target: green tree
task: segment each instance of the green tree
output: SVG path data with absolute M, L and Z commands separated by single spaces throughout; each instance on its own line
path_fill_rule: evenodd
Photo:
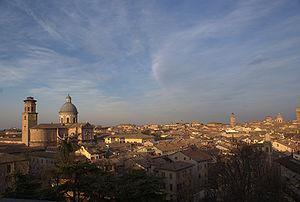
M 104 173 L 98 168 L 93 164 L 88 162 L 75 162 L 59 166 L 58 175 L 58 179 L 56 185 L 53 187 L 57 190 L 57 194 L 61 197 L 65 196 L 71 201 L 84 201 L 93 199 L 100 198 L 105 196 L 104 191 L 102 193 L 104 194 L 99 194 L 100 187 L 104 189 L 105 187 L 101 186 L 102 182 L 95 181 L 99 179 Z M 98 193 L 94 194 L 94 192 L 96 189 Z
M 78 140 L 76 136 L 72 137 L 60 137 L 59 135 L 58 148 L 59 153 L 58 158 L 60 163 L 64 164 L 71 163 L 73 160 L 74 162 L 75 155 L 75 151 L 77 151 L 79 149 Z
M 157 176 L 147 175 L 145 172 L 141 171 L 133 171 L 120 177 L 117 182 L 117 194 L 116 199 L 121 202 L 124 201 L 144 201 L 149 202 L 164 201 L 165 195 L 162 190 L 163 183 L 162 178 L 156 177 Z
M 4 197 L 13 198 L 32 199 L 36 199 L 41 198 L 40 195 L 40 185 L 39 181 L 31 179 L 29 175 L 26 175 L 19 172 L 17 172 L 12 174 L 6 179 L 9 184 L 8 188 L 5 191 L 2 195 Z

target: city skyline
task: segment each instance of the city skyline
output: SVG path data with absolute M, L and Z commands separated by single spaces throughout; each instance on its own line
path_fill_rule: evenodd
M 233 128 L 235 127 L 236 123 L 242 124 L 249 122 L 258 121 L 256 122 L 264 121 L 268 122 L 271 118 L 271 122 L 278 122 L 277 119 L 279 115 L 282 121 L 278 123 L 281 123 L 286 122 L 295 123 L 300 120 L 299 115 L 300 117 L 300 107 L 295 108 L 295 115 L 296 116 L 291 119 L 286 119 L 280 112 L 275 115 L 271 113 L 268 114 L 261 119 L 257 119 L 247 120 L 245 121 L 239 120 L 236 122 L 236 114 L 232 113 L 228 116 L 226 121 L 219 121 L 213 120 L 205 122 L 206 121 L 196 120 L 176 120 L 172 121 L 150 122 L 117 122 L 113 124 L 107 124 L 95 123 L 95 125 L 107 126 L 111 126 L 121 124 L 131 124 L 135 125 L 152 124 L 158 124 L 158 125 L 162 124 L 187 123 L 192 122 L 190 123 L 196 122 L 204 124 L 209 123 L 220 123 L 229 125 Z M 71 123 L 73 123 L 71 122 L 77 123 L 77 121 L 81 121 L 83 123 L 88 123 L 88 121 L 81 120 L 76 116 L 78 116 L 78 112 L 76 106 L 71 102 L 71 98 L 70 94 L 68 94 L 65 99 L 64 103 L 60 108 L 57 115 L 58 115 L 57 121 L 50 121 L 50 125 L 55 123 L 60 124 L 65 124 L 64 122 Z M 34 105 L 34 110 L 38 116 L 39 112 L 35 110 L 37 110 L 39 106 L 36 106 L 36 101 L 34 97 L 29 96 L 22 101 L 24 102 L 30 100 L 34 100 L 35 104 Z M 75 113 L 74 118 L 69 116 L 68 115 L 69 118 L 64 117 L 65 115 L 60 113 L 66 110 L 69 112 L 75 110 L 74 113 Z M 23 113 L 26 112 L 28 106 L 26 104 L 24 109 L 24 105 L 23 108 L 22 116 L 19 117 L 23 117 Z M 36 117 L 37 122 L 33 125 L 35 125 L 39 122 L 41 123 L 39 124 L 46 124 L 46 122 L 40 122 L 38 117 Z M 18 126 L 12 126 L 8 127 L 3 127 L 3 129 L 16 128 L 20 127 Z M 70 102 L 72 106 L 65 106 L 66 104 L 69 105 Z M 28 108 L 33 109 L 31 106 Z
M 80 120 L 97 124 L 136 123 L 154 123 L 197 120 L 202 122 L 217 121 L 229 123 L 229 117 L 232 111 L 237 115 L 237 122 L 258 119 L 262 119 L 267 115 L 275 115 L 280 113 L 288 120 L 295 119 L 295 108 L 300 105 L 299 80 L 300 76 L 300 39 L 299 35 L 300 27 L 299 1 L 218 1 L 209 3 L 202 1 L 164 1 L 91 1 L 87 2 L 75 1 L 0 1 L 0 83 L 1 107 L 0 128 L 17 127 L 21 125 L 22 100 L 29 96 L 33 96 L 37 99 L 39 122 L 58 122 L 57 112 L 69 92 L 78 108 Z

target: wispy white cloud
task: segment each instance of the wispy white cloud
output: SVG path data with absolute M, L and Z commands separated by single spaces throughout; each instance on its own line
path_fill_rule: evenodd
M 299 31 L 299 16 L 288 2 L 280 1 L 234 1 L 224 7 L 196 1 L 183 2 L 176 5 L 172 2 L 161 2 L 141 1 L 133 3 L 126 1 L 20 1 L 3 1 L 0 7 L 0 87 L 14 89 L 16 94 L 22 90 L 24 95 L 33 94 L 47 104 L 45 113 L 49 113 L 62 103 L 67 92 L 73 95 L 81 115 L 88 114 L 97 123 L 98 119 L 126 121 L 138 121 L 192 118 L 203 118 L 207 115 L 220 112 L 236 108 L 251 107 L 266 101 L 277 92 L 286 97 L 292 97 L 286 89 L 296 89 L 299 85 L 293 85 L 299 78 Z M 281 87 L 273 88 L 279 82 Z M 50 116 L 56 116 L 56 112 Z
M 271 57 L 276 51 L 281 53 L 286 50 L 296 46 L 300 41 L 298 37 L 283 39 L 275 44 L 270 43 L 261 45 L 259 44 L 251 45 L 251 42 L 255 42 L 255 39 L 248 39 L 232 42 L 230 38 L 233 37 L 237 38 L 241 37 L 260 19 L 267 16 L 279 7 L 281 2 L 275 2 L 263 4 L 256 1 L 249 1 L 246 3 L 241 3 L 228 14 L 219 19 L 210 20 L 207 22 L 203 22 L 189 29 L 174 34 L 154 55 L 152 63 L 153 76 L 161 83 L 165 85 L 175 85 L 178 89 L 178 85 L 191 87 L 190 84 L 200 86 L 210 85 L 219 81 L 227 83 L 226 79 L 229 79 L 235 76 L 238 77 L 240 72 L 247 71 L 247 67 L 242 64 L 247 60 L 256 55 L 270 55 L 269 60 L 274 60 L 273 65 L 279 59 Z M 279 65 L 288 65 L 298 59 L 298 55 L 292 55 L 276 63 Z M 272 28 L 263 29 L 263 39 L 268 40 L 264 37 L 272 33 Z M 285 23 L 281 23 L 280 29 L 284 30 Z M 278 27 L 278 23 L 274 25 Z
M 223 112 L 225 103 L 228 109 L 238 110 L 241 100 L 250 107 L 256 108 L 258 103 L 263 103 L 267 100 L 271 100 L 278 96 L 276 92 L 283 96 L 290 96 L 289 88 L 295 89 L 294 82 L 299 79 L 300 71 L 297 65 L 300 61 L 299 46 L 300 41 L 298 35 L 300 28 L 291 25 L 300 23 L 298 16 L 291 16 L 286 18 L 274 20 L 271 16 L 281 8 L 284 2 L 274 1 L 248 1 L 239 3 L 229 12 L 222 17 L 202 21 L 186 30 L 176 32 L 168 38 L 154 54 L 152 61 L 152 71 L 154 78 L 161 84 L 162 88 L 149 94 L 157 98 L 157 102 L 166 107 L 170 104 L 179 109 L 185 108 L 189 115 L 196 114 L 207 108 L 212 109 L 213 104 L 215 109 Z M 258 25 L 265 21 L 273 21 L 262 28 Z M 264 110 L 268 110 L 271 108 L 266 106 Z M 195 110 L 198 106 L 201 110 Z

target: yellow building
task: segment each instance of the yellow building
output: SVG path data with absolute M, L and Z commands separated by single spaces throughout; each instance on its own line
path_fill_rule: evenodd
M 96 147 L 91 147 L 82 145 L 79 150 L 76 151 L 77 154 L 80 154 L 84 156 L 88 159 L 92 161 L 97 160 L 101 158 L 100 154 L 103 152 Z
M 272 147 L 276 150 L 282 152 L 293 153 L 299 150 L 296 144 L 294 144 L 290 142 L 286 142 L 277 140 L 277 141 L 272 142 Z
M 141 134 L 114 134 L 116 135 L 111 135 L 104 138 L 105 143 L 124 143 L 138 143 L 143 144 L 141 143 L 151 140 L 149 141 L 153 141 L 154 139 L 154 137 L 152 136 Z

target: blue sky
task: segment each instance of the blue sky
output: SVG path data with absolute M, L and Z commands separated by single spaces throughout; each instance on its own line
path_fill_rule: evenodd
M 27 96 L 34 96 L 38 101 L 39 122 L 57 122 L 58 111 L 68 93 L 72 96 L 73 103 L 77 106 L 80 120 L 105 125 L 127 122 L 138 123 L 184 121 L 198 120 L 203 122 L 214 121 L 228 122 L 228 117 L 231 112 L 236 112 L 239 121 L 261 119 L 268 114 L 275 115 L 280 112 L 288 119 L 295 119 L 295 107 L 300 104 L 300 2 L 296 0 L 269 0 L 225 1 L 221 0 L 205 1 L 196 0 L 184 1 L 167 0 L 159 1 L 102 1 L 60 0 L 30 1 L 0 0 L 0 84 L 1 106 L 0 127 L 21 126 L 22 100 Z

